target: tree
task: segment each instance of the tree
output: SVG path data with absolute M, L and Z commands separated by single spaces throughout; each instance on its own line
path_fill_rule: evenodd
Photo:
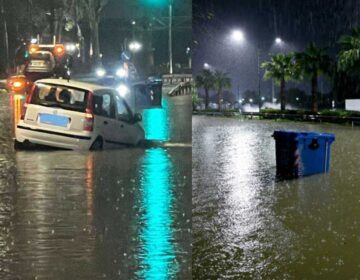
M 325 48 L 316 47 L 314 43 L 311 43 L 305 50 L 304 52 L 297 53 L 295 54 L 297 79 L 301 79 L 305 78 L 311 80 L 312 108 L 313 113 L 317 113 L 318 109 L 318 79 L 321 74 L 329 74 L 331 70 L 331 59 L 327 53 Z
M 197 107 L 200 103 L 200 99 L 198 95 L 195 87 L 193 83 L 191 89 L 192 99 L 192 103 L 193 111 L 196 111 Z
M 109 0 L 82 0 L 84 4 L 88 11 L 88 16 L 89 24 L 91 35 L 91 41 L 93 52 L 93 64 L 97 65 L 99 63 L 100 57 L 100 53 L 99 32 L 99 26 L 101 13 L 103 9 L 107 4 Z
M 196 76 L 195 79 L 196 87 L 200 88 L 204 88 L 205 92 L 205 108 L 208 109 L 209 101 L 209 90 L 213 89 L 215 84 L 214 75 L 210 70 L 206 69 L 203 69 L 201 73 Z
M 280 84 L 280 96 L 281 110 L 284 111 L 286 106 L 285 86 L 285 82 L 289 80 L 294 78 L 294 56 L 291 52 L 290 54 L 278 54 L 272 55 L 271 60 L 267 62 L 262 63 L 261 67 L 265 69 L 264 79 L 274 79 L 277 84 Z
M 220 71 L 215 71 L 214 76 L 214 86 L 217 92 L 219 108 L 219 111 L 221 111 L 221 98 L 223 89 L 227 89 L 231 88 L 231 80 L 228 76 L 227 78 L 227 73 L 224 73 Z
M 353 28 L 351 34 L 351 35 L 342 36 L 339 41 L 341 49 L 339 54 L 338 63 L 338 70 L 343 72 L 347 72 L 351 74 L 356 74 L 360 72 L 360 28 Z

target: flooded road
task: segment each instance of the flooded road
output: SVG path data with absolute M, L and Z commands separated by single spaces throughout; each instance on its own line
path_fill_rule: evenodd
M 231 119 L 198 116 L 193 118 L 193 273 L 195 279 L 360 279 L 359 249 L 360 245 L 360 129 L 330 124 L 320 124 Z M 330 132 L 337 134 L 332 147 L 330 174 L 325 175 L 317 175 L 301 179 L 276 182 L 275 151 L 275 143 L 271 136 L 274 130 L 283 129 Z
M 0 279 L 160 279 L 189 278 L 191 271 L 191 163 L 191 96 L 170 98 L 164 97 L 164 109 L 156 109 L 143 112 L 143 122 L 147 139 L 168 141 L 175 143 L 172 147 L 132 148 L 94 152 L 54 151 L 35 150 L 14 152 L 13 147 L 12 136 L 13 124 L 11 119 L 20 117 L 16 105 L 18 101 L 6 94 L 1 94 L 0 99 L 0 189 Z

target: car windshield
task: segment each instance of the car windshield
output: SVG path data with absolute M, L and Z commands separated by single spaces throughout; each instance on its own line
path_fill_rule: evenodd
M 67 87 L 58 85 L 40 84 L 40 83 L 36 85 L 32 95 L 31 103 L 33 104 L 46 106 L 51 107 L 60 107 L 65 109 L 74 111 L 85 112 L 87 104 L 87 100 L 88 92 L 82 89 Z

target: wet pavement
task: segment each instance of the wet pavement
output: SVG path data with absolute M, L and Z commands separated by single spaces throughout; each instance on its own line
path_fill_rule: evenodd
M 316 124 L 295 122 L 247 120 L 195 116 L 193 122 L 193 279 L 360 279 L 359 249 L 360 245 L 360 128 L 328 124 Z M 275 143 L 271 136 L 274 130 L 287 128 L 297 130 L 331 132 L 336 134 L 336 140 L 332 146 L 330 174 L 318 175 L 289 181 L 276 181 L 275 152 Z
M 21 100 L 2 92 L 0 99 L 0 215 L 0 279 L 178 279 L 189 279 L 191 271 L 191 130 L 191 96 L 169 98 L 165 96 L 163 109 L 143 111 L 143 123 L 148 139 L 173 142 L 171 147 L 158 145 L 152 148 L 129 148 L 96 152 L 54 151 L 35 150 L 14 152 L 12 138 L 14 125 L 11 119 L 20 117 L 19 111 Z

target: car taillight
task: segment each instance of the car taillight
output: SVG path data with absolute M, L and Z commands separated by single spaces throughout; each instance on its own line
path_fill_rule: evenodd
M 29 53 L 31 54 L 37 52 L 39 49 L 39 45 L 35 44 L 31 44 L 29 47 Z
M 88 97 L 87 108 L 86 108 L 84 121 L 83 128 L 84 131 L 93 131 L 94 122 L 93 107 L 93 94 L 94 93 L 90 92 L 87 94 L 89 95 Z
M 8 89 L 12 92 L 18 93 L 22 93 L 26 91 L 27 88 L 30 83 L 24 76 L 13 76 L 9 78 L 7 82 Z
M 65 53 L 65 48 L 63 44 L 57 44 L 56 46 L 55 44 L 54 50 L 54 54 L 57 56 L 63 56 Z

